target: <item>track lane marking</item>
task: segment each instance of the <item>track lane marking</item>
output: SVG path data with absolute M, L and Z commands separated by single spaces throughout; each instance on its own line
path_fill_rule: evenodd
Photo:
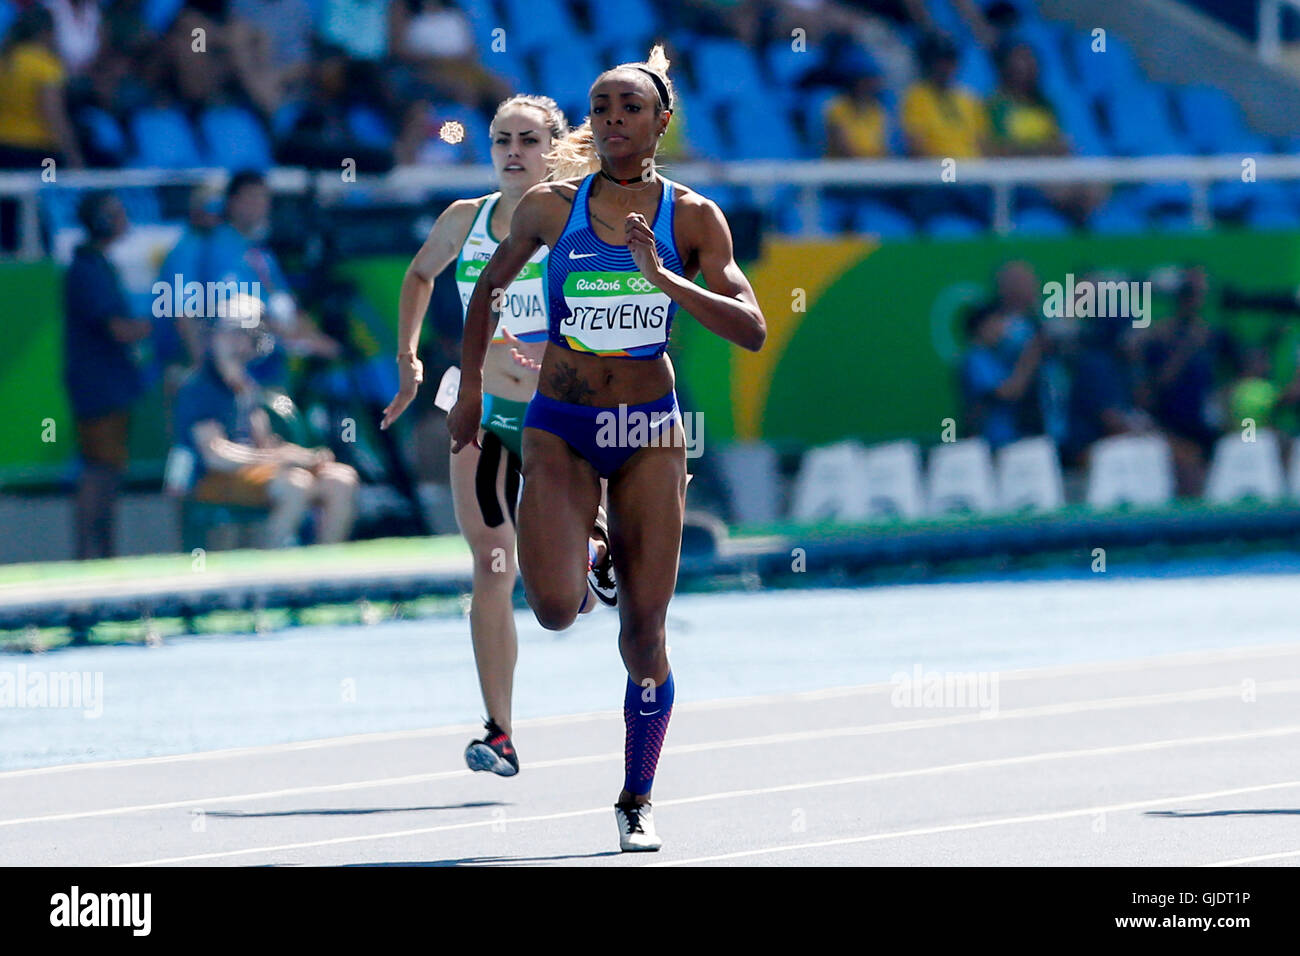
M 1241 694 L 1238 684 L 1179 692 L 1070 702 L 998 711 L 995 717 L 978 712 L 915 720 L 811 730 L 665 746 L 662 757 L 719 750 L 901 732 L 1001 720 L 1063 715 L 1098 710 L 1114 710 L 1129 707 L 1228 698 Z M 408 785 L 471 775 L 470 770 L 458 769 L 394 777 L 287 788 L 259 792 L 199 797 L 161 802 L 6 819 L 0 819 L 0 827 L 112 816 L 188 807 L 204 807 L 217 804 Z M 624 754 L 619 751 L 530 762 L 529 769 L 547 769 L 576 766 L 623 758 Z M 1256 694 L 1300 692 L 1300 680 L 1262 682 L 1256 686 Z
M 10 779 L 82 771 L 101 770 L 284 753 L 369 743 L 447 736 L 482 730 L 480 724 L 458 724 L 432 728 L 380 732 L 147 757 L 104 761 L 87 761 L 6 771 L 0 771 L 0 783 Z M 1300 642 L 1227 649 L 1210 649 L 1116 661 L 1095 661 L 1069 665 L 996 671 L 1000 681 L 1021 681 L 1087 674 L 1099 674 L 1148 669 L 1154 666 L 1180 667 L 1221 661 L 1300 656 Z M 895 685 L 891 682 L 873 683 L 807 691 L 685 702 L 676 707 L 677 713 L 714 710 L 771 703 L 826 699 L 891 691 Z M 576 714 L 528 718 L 516 721 L 516 726 L 538 727 L 623 716 L 621 710 L 610 709 Z
M 765 787 L 726 791 L 656 802 L 659 808 L 856 784 L 861 784 L 1066 759 L 1073 759 L 1152 751 L 1180 747 L 1300 734 L 1300 724 L 1256 731 L 1169 739 L 1095 748 L 1047 752 L 875 773 L 820 781 L 809 781 Z M 357 835 L 269 847 L 257 847 L 113 865 L 118 866 L 151 866 L 317 847 L 467 829 L 493 825 L 501 821 L 493 819 L 365 835 Z M 609 812 L 607 807 L 506 819 L 507 824 L 545 821 Z M 1154 802 L 1173 802 L 1180 798 L 1169 798 Z M 1269 789 L 1280 785 L 1267 785 L 1261 789 Z M 1088 811 L 1071 811 L 1080 815 Z M 784 847 L 769 851 L 780 852 Z M 762 850 L 747 853 L 769 852 Z

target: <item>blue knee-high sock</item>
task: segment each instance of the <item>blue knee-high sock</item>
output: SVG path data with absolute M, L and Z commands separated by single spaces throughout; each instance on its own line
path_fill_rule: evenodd
M 636 795 L 650 793 L 658 760 L 671 714 L 674 697 L 674 679 L 670 671 L 664 683 L 652 688 L 639 685 L 628 679 L 625 695 L 625 789 Z

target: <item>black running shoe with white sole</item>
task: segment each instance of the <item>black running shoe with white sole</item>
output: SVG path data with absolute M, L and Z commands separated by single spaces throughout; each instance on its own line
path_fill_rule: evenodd
M 519 772 L 519 763 L 511 739 L 490 719 L 485 722 L 486 733 L 483 739 L 476 739 L 469 744 L 465 752 L 465 760 L 470 769 L 476 771 L 490 771 L 502 776 L 513 776 Z
M 619 827 L 620 847 L 623 852 L 654 852 L 660 849 L 662 842 L 655 831 L 650 803 L 617 803 L 615 807 L 616 819 Z
M 593 591 L 601 602 L 610 607 L 617 606 L 617 588 L 611 550 L 606 513 L 603 507 L 598 507 L 594 529 L 597 536 L 604 540 L 606 547 L 606 553 L 599 563 L 589 562 L 587 579 Z

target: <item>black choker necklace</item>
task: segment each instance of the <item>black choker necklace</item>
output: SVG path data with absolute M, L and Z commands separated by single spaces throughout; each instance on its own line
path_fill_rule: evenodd
M 628 179 L 620 179 L 613 176 L 602 168 L 600 171 L 605 178 L 621 186 L 629 186 L 638 182 L 649 183 L 653 180 L 644 179 L 643 176 L 638 176 Z

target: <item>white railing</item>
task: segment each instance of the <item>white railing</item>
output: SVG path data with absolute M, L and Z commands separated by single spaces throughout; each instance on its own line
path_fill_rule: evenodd
M 1243 181 L 1244 159 L 1252 159 L 1256 181 L 1300 180 L 1300 155 L 1231 155 L 1116 158 L 1039 158 L 960 160 L 953 167 L 955 181 L 944 180 L 944 160 L 930 159 L 691 162 L 664 168 L 670 177 L 695 186 L 728 185 L 750 187 L 758 204 L 767 205 L 780 187 L 794 186 L 806 211 L 804 222 L 816 224 L 815 205 L 818 190 L 830 186 L 954 188 L 965 186 L 987 186 L 993 193 L 993 230 L 1000 235 L 1011 232 L 1013 191 L 1018 186 L 1070 182 L 1121 184 L 1175 181 L 1190 184 L 1192 220 L 1199 229 L 1213 225 L 1208 192 L 1214 182 Z M 330 205 L 357 188 L 366 188 L 374 199 L 417 202 L 432 192 L 467 194 L 494 188 L 496 179 L 488 166 L 401 167 L 382 175 L 359 175 L 346 183 L 338 172 L 313 172 L 292 168 L 278 168 L 267 174 L 270 187 L 277 192 L 299 193 L 312 189 L 322 202 Z M 154 169 L 60 172 L 57 183 L 43 183 L 37 173 L 0 173 L 0 197 L 15 197 L 21 202 L 22 258 L 40 257 L 38 202 L 43 191 L 58 189 L 119 188 L 224 183 L 228 173 L 218 169 L 158 170 Z

